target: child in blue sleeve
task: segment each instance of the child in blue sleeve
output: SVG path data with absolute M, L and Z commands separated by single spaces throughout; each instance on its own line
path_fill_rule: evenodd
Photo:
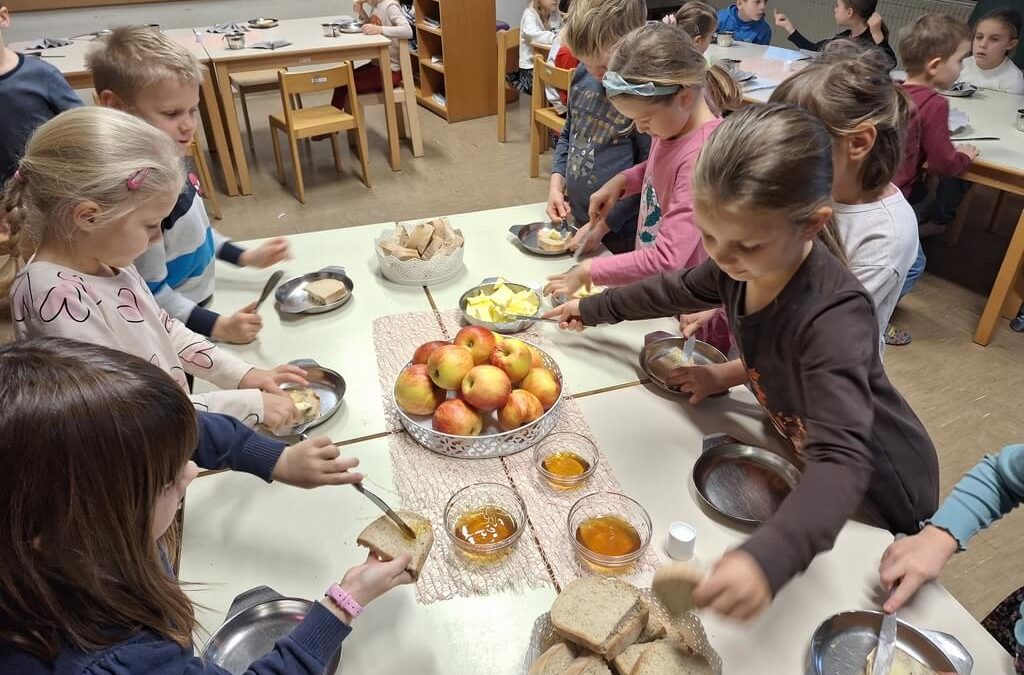
M 1004 447 L 999 454 L 987 456 L 960 480 L 921 533 L 894 542 L 883 555 L 880 567 L 881 581 L 886 590 L 898 585 L 884 606 L 885 612 L 895 612 L 926 582 L 936 579 L 954 553 L 965 550 L 969 540 L 981 530 L 987 528 L 1024 502 L 1024 443 Z M 1024 675 L 1024 621 L 1021 616 L 1024 587 L 1008 597 L 986 617 L 982 624 L 1015 657 L 1016 673 Z
M 227 672 L 194 656 L 192 636 L 197 626 L 194 608 L 169 568 L 166 543 L 187 487 L 199 472 L 193 457 L 231 464 L 244 455 L 274 454 L 271 446 L 256 448 L 244 429 L 234 449 L 229 441 L 233 421 L 215 415 L 201 421 L 198 434 L 194 407 L 179 386 L 161 370 L 143 360 L 98 346 L 76 345 L 61 339 L 43 339 L 0 346 L 0 462 L 0 572 L 6 579 L 0 590 L 0 672 L 26 675 L 223 675 Z M 351 630 L 351 624 L 366 605 L 395 586 L 411 582 L 407 554 L 385 563 L 370 555 L 364 563 L 349 570 L 292 631 L 246 671 L 252 675 L 320 675 Z M 229 451 L 219 460 L 207 450 Z M 260 458 L 249 467 L 259 472 Z M 214 428 L 226 419 L 229 427 Z
M 718 16 L 718 32 L 733 32 L 736 40 L 744 42 L 766 45 L 770 44 L 772 36 L 772 28 L 765 19 L 767 0 L 736 0 L 735 4 L 729 6 L 719 11 Z

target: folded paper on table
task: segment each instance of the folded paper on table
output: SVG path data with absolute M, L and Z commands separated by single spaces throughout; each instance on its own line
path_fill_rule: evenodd
M 288 46 L 292 44 L 289 40 L 280 39 L 279 40 L 267 41 L 263 41 L 250 45 L 251 48 L 258 49 L 274 50 L 280 48 Z
M 57 38 L 46 37 L 29 40 L 25 45 L 25 49 L 33 50 L 44 49 L 67 46 L 72 44 L 72 40 L 65 38 Z

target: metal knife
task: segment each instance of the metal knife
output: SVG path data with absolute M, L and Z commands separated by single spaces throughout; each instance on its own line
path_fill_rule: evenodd
M 897 632 L 897 618 L 895 613 L 885 613 L 880 629 L 877 648 L 873 667 L 871 675 L 889 675 L 895 654 L 895 644 Z
M 407 523 L 380 498 L 372 492 L 367 489 L 360 483 L 354 483 L 353 486 L 383 511 L 396 525 L 404 535 L 411 539 L 416 539 L 416 533 Z
M 254 308 L 254 312 L 258 312 L 260 306 L 272 292 L 280 281 L 284 274 L 284 270 L 277 270 L 269 277 L 263 288 L 260 296 Z

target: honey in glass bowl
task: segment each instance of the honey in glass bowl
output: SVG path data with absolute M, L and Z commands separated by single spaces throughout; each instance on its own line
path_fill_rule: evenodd
M 514 535 L 518 529 L 517 525 L 513 517 L 500 507 L 495 505 L 486 505 L 480 508 L 468 511 L 459 516 L 454 525 L 454 534 L 457 539 L 476 547 L 489 547 L 505 541 Z
M 557 432 L 548 435 L 535 449 L 535 463 L 540 474 L 553 489 L 560 490 L 568 490 L 577 488 L 585 484 L 595 471 L 599 458 L 596 447 L 590 439 L 574 432 Z
M 581 522 L 577 528 L 575 535 L 578 542 L 588 550 L 602 556 L 614 557 L 627 556 L 635 553 L 642 548 L 642 539 L 635 527 L 621 517 L 612 514 L 608 514 L 589 518 Z
M 591 465 L 587 460 L 571 451 L 561 451 L 548 456 L 542 461 L 542 465 L 549 473 L 562 478 L 575 478 L 581 476 L 589 470 Z

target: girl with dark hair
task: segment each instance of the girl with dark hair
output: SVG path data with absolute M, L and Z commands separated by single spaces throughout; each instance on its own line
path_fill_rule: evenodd
M 834 36 L 817 42 L 813 42 L 801 34 L 785 14 L 775 10 L 775 24 L 788 32 L 790 41 L 799 48 L 811 51 L 821 51 L 830 41 L 838 39 L 848 39 L 865 42 L 884 51 L 889 58 L 889 69 L 896 67 L 897 59 L 888 41 L 889 32 L 876 8 L 878 0 L 836 0 L 834 11 L 835 23 L 843 30 Z

